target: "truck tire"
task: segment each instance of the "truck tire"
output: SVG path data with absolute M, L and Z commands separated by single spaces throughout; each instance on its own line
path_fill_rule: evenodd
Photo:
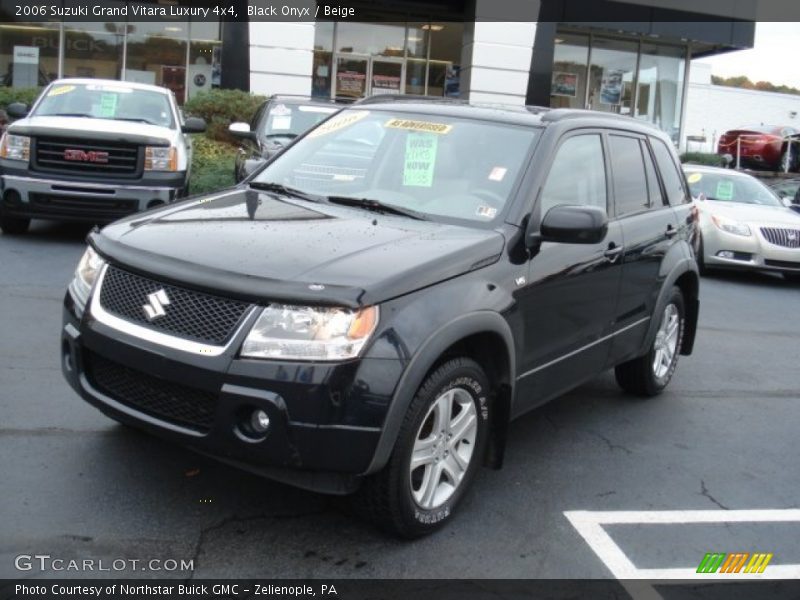
M 645 355 L 619 365 L 614 369 L 617 382 L 623 390 L 637 395 L 652 396 L 659 394 L 669 382 L 676 368 L 683 338 L 685 323 L 685 307 L 682 293 L 678 287 L 673 287 L 661 312 L 653 317 L 659 319 L 659 326 L 654 339 Z
M 26 218 L 12 217 L 0 213 L 0 229 L 5 234 L 22 234 L 28 231 L 30 223 L 30 219 Z
M 487 399 L 489 381 L 479 364 L 469 358 L 454 358 L 440 365 L 426 378 L 413 399 L 403 420 L 393 452 L 383 470 L 367 478 L 355 500 L 357 510 L 380 527 L 400 537 L 411 539 L 432 533 L 450 520 L 457 505 L 469 488 L 476 472 L 480 468 L 488 433 L 490 407 Z

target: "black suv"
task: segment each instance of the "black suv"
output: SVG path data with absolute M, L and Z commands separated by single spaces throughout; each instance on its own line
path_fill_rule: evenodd
M 235 188 L 132 216 L 93 233 L 65 299 L 62 356 L 64 376 L 85 399 L 112 418 L 269 477 L 305 488 L 334 494 L 359 493 L 356 506 L 390 530 L 409 537 L 426 534 L 448 521 L 481 465 L 500 467 L 509 421 L 612 367 L 625 391 L 648 396 L 661 392 L 671 379 L 680 355 L 692 352 L 698 313 L 698 273 L 693 247 L 697 222 L 673 147 L 665 134 L 629 118 L 584 111 L 483 107 L 451 102 L 392 99 L 362 102 L 340 112 L 296 140 L 264 168 Z

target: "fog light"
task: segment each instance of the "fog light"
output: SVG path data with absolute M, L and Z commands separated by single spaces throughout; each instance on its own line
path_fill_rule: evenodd
M 722 250 L 724 251 L 719 251 L 717 254 L 718 257 L 726 259 L 734 259 L 734 252 L 730 251 Z
M 266 432 L 270 425 L 270 419 L 265 411 L 258 409 L 251 414 L 250 424 L 254 432 L 258 434 L 262 434 Z

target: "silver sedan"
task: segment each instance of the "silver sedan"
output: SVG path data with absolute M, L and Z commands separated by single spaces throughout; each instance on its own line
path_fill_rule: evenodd
M 800 281 L 800 214 L 790 210 L 772 190 L 752 176 L 727 169 L 689 165 L 685 165 L 684 170 L 699 216 L 701 237 L 698 261 L 702 273 L 709 268 L 734 268 L 779 271 L 789 280 Z

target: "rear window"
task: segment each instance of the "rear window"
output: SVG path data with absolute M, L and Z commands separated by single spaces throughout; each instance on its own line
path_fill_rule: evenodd
M 682 174 L 674 160 L 673 154 L 667 146 L 662 140 L 655 138 L 650 138 L 655 159 L 662 178 L 664 188 L 669 204 L 673 206 L 689 202 L 683 183 L 684 179 Z

